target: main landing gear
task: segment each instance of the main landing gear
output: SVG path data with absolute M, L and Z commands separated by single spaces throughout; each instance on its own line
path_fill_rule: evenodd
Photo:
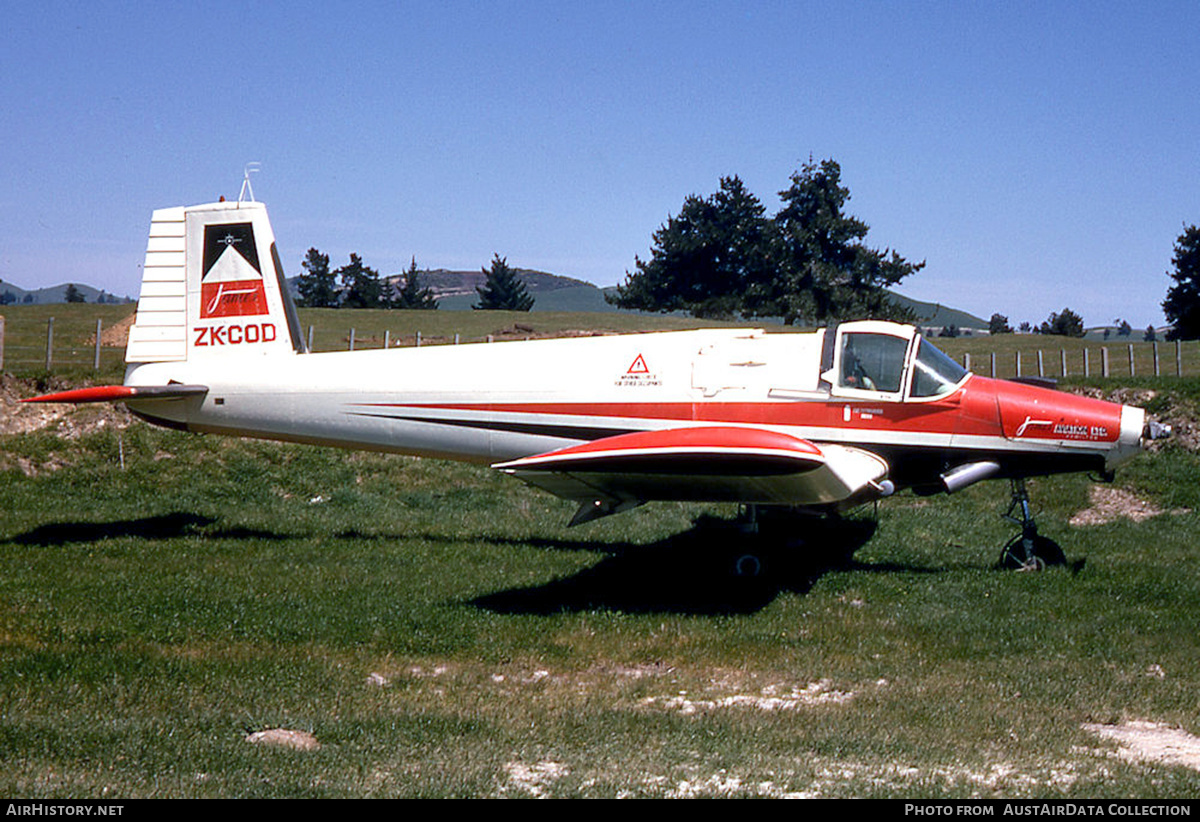
M 1021 533 L 1010 540 L 1003 548 L 998 563 L 999 567 L 1024 571 L 1035 571 L 1044 569 L 1048 565 L 1065 565 L 1065 556 L 1060 546 L 1052 540 L 1039 534 L 1030 506 L 1024 478 L 1011 480 L 1012 495 L 1009 507 L 1003 517 L 1021 526 Z
M 750 545 L 754 546 L 759 544 L 759 513 L 757 504 L 747 504 L 739 510 L 738 516 L 735 522 L 737 529 Z M 763 563 L 760 553 L 760 548 L 752 547 L 749 553 L 741 553 L 734 562 L 733 569 L 734 575 L 738 577 L 757 577 L 763 571 Z

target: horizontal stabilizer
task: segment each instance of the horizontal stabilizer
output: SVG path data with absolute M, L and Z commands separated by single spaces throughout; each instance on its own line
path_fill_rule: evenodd
M 64 391 L 25 399 L 21 402 L 42 403 L 78 403 L 138 401 L 176 399 L 205 394 L 209 390 L 207 386 L 198 385 L 170 384 L 163 386 L 100 386 Z
M 885 476 L 889 466 L 880 458 L 863 450 L 831 444 L 820 445 L 772 430 L 732 427 L 690 427 L 619 435 L 492 466 L 563 498 L 605 506 L 625 506 L 651 500 L 703 501 L 799 505 L 830 505 L 851 499 Z

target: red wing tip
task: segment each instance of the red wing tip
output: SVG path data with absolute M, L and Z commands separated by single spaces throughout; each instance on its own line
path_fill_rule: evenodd
M 48 394 L 21 400 L 30 403 L 73 403 L 114 402 L 132 399 L 159 400 L 174 399 L 206 393 L 209 388 L 201 385 L 186 385 L 173 383 L 162 386 L 129 386 L 123 385 L 90 387 Z
M 136 394 L 136 390 L 132 386 L 101 386 L 58 392 L 19 400 L 24 403 L 79 403 L 113 401 L 129 398 Z

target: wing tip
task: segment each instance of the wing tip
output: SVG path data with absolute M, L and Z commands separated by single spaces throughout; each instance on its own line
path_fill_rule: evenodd
M 170 384 L 163 386 L 131 386 L 121 385 L 95 386 L 58 392 L 21 399 L 21 403 L 58 403 L 75 404 L 99 402 L 118 402 L 135 399 L 176 399 L 208 392 L 208 386 L 196 385 Z

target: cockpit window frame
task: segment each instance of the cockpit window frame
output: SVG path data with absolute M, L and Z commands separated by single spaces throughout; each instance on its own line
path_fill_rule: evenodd
M 906 401 L 917 402 L 935 401 L 954 394 L 971 377 L 971 372 L 961 366 L 942 350 L 917 334 L 909 353 L 907 384 L 905 390 Z M 946 388 L 932 394 L 917 395 L 914 391 L 919 372 L 923 366 L 919 363 L 923 346 L 927 346 L 955 367 L 958 379 L 952 383 L 945 378 L 949 375 L 942 374 L 930 368 Z
M 841 324 L 837 329 L 833 366 L 821 376 L 830 383 L 830 395 L 850 399 L 897 403 L 905 401 L 910 379 L 913 338 L 917 336 L 915 328 L 877 321 L 862 321 Z M 905 344 L 899 386 L 894 390 L 881 390 L 874 388 L 860 388 L 844 383 L 845 356 L 849 337 L 856 334 L 875 335 L 894 338 Z
M 832 362 L 821 375 L 823 383 L 829 386 L 830 396 L 854 400 L 900 403 L 916 403 L 936 401 L 951 396 L 960 389 L 971 375 L 937 346 L 924 339 L 916 327 L 881 321 L 857 321 L 836 326 Z M 893 337 L 906 344 L 900 388 L 894 391 L 860 388 L 844 383 L 844 357 L 848 336 L 853 334 L 873 334 Z M 917 397 L 913 392 L 918 371 L 917 361 L 922 345 L 928 345 L 962 373 L 957 382 L 950 384 L 943 379 L 944 391 Z M 953 375 L 939 374 L 943 378 Z

